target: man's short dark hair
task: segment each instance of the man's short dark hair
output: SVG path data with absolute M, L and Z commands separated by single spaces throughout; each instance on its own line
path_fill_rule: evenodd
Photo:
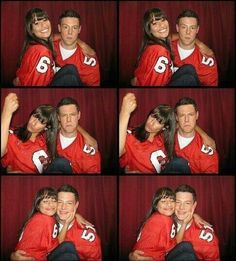
M 61 24 L 61 20 L 66 17 L 71 17 L 78 18 L 80 23 L 81 23 L 81 19 L 80 15 L 77 11 L 73 10 L 67 10 L 65 11 L 60 15 L 59 20 L 59 24 Z
M 79 194 L 77 190 L 72 186 L 68 184 L 66 184 L 62 185 L 59 189 L 58 187 L 57 193 L 62 192 L 70 192 L 74 194 L 76 201 L 79 201 Z
M 71 104 L 75 105 L 79 113 L 80 109 L 78 102 L 74 99 L 70 97 L 65 97 L 61 99 L 57 105 L 57 113 L 59 113 L 59 108 L 62 106 L 67 105 L 71 105 Z
M 178 186 L 175 191 L 175 193 L 180 192 L 187 192 L 191 193 L 193 197 L 193 201 L 195 202 L 197 198 L 196 192 L 193 187 L 190 187 L 192 186 L 185 184 L 181 184 L 183 185 Z
M 197 104 L 194 99 L 188 97 L 184 97 L 180 99 L 179 99 L 175 106 L 175 113 L 177 113 L 177 107 L 181 106 L 182 105 L 193 105 L 193 106 L 197 112 L 198 110 Z
M 199 18 L 198 14 L 194 11 L 189 9 L 186 9 L 182 11 L 177 18 L 176 23 L 177 24 L 179 24 L 179 20 L 184 17 L 191 17 L 196 18 L 198 27 L 199 25 Z

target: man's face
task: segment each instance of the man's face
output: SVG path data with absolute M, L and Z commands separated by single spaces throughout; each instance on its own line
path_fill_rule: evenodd
M 73 213 L 74 210 L 78 208 L 79 203 L 80 202 L 76 201 L 75 196 L 72 192 L 59 192 L 58 195 L 58 199 L 57 214 L 60 220 L 60 221 L 64 221 L 68 218 L 70 213 Z
M 188 214 L 195 210 L 197 203 L 196 201 L 194 202 L 192 193 L 188 192 L 177 192 L 176 195 L 175 213 L 175 214 L 180 222 L 187 218 Z
M 74 136 L 77 134 L 78 120 L 79 122 L 80 116 L 80 112 L 78 112 L 76 105 L 72 104 L 68 105 L 64 105 L 59 107 L 58 116 L 59 121 L 61 126 L 61 131 L 64 136 L 70 136 L 68 137 Z
M 196 122 L 198 118 L 198 112 L 197 112 L 192 104 L 187 104 L 189 105 L 182 105 L 177 107 L 176 114 L 176 119 L 179 125 L 179 131 L 182 136 L 186 137 L 190 137 L 194 134 L 194 130 L 196 125 Z
M 81 30 L 79 19 L 74 17 L 66 17 L 61 20 L 61 24 L 58 25 L 58 29 L 61 34 L 61 38 L 63 43 L 64 43 L 65 47 L 69 47 L 71 49 L 76 47 L 78 36 Z
M 194 46 L 196 37 L 199 30 L 199 27 L 197 23 L 197 19 L 193 17 L 184 17 L 179 20 L 179 24 L 176 25 L 176 29 L 179 34 L 179 40 L 181 44 L 182 42 L 183 47 L 188 47 L 185 49 L 192 49 Z

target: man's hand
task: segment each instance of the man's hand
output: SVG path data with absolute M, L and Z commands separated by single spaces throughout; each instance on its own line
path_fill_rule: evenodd
M 34 261 L 36 260 L 32 257 L 28 256 L 28 255 L 25 251 L 21 250 L 17 250 L 17 251 L 11 253 L 11 261 L 24 261 L 24 260 L 28 261 L 26 260 L 30 261 Z
M 130 261 L 143 260 L 153 261 L 152 257 L 147 257 L 143 256 L 144 254 L 144 252 L 139 250 L 135 250 L 135 251 L 130 253 L 129 255 L 129 259 Z
M 88 221 L 82 216 L 79 214 L 77 213 L 75 214 L 76 220 L 81 227 L 84 228 L 86 226 L 94 227 L 94 225 Z

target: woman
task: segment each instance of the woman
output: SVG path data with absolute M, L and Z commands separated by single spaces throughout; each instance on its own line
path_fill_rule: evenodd
M 55 59 L 56 55 L 53 47 L 52 30 L 50 21 L 48 16 L 46 12 L 39 8 L 31 8 L 27 13 L 25 19 L 25 34 L 26 34 L 22 52 L 18 65 L 19 69 L 18 67 L 16 74 L 17 77 L 14 79 L 13 84 L 17 86 L 46 86 L 50 85 L 55 86 L 79 86 L 81 82 L 76 68 L 74 65 L 67 65 L 61 69 L 56 74 Z
M 56 109 L 50 105 L 42 105 L 33 110 L 30 114 L 28 122 L 21 127 L 14 130 L 9 130 L 11 120 L 13 113 L 19 108 L 18 96 L 14 93 L 9 93 L 5 99 L 2 113 L 1 134 L 1 150 L 2 164 L 4 167 L 8 167 L 8 171 L 14 171 L 26 173 L 42 173 L 44 169 L 46 169 L 51 160 L 55 159 L 56 155 L 56 139 L 58 124 Z
M 166 163 L 174 165 L 171 166 L 177 166 L 174 173 L 190 173 L 190 170 L 185 160 L 181 158 L 174 158 L 174 139 L 176 123 L 174 111 L 169 105 L 160 105 L 155 108 L 149 113 L 145 123 L 131 130 L 127 130 L 129 121 L 131 114 L 137 107 L 136 97 L 133 93 L 129 93 L 124 96 L 121 108 L 119 120 L 119 147 L 120 167 L 125 168 L 125 172 L 132 173 L 130 172 L 139 173 L 159 173 L 164 171 Z M 196 129 L 205 141 L 205 144 L 209 144 L 210 139 L 197 125 Z M 178 162 L 176 161 L 182 159 L 182 161 Z
M 175 194 L 170 188 L 166 187 L 162 187 L 156 191 L 153 198 L 151 207 L 147 213 L 144 220 L 141 225 L 138 231 L 138 236 L 137 241 L 133 247 L 133 251 L 137 250 L 142 251 L 142 256 L 151 257 L 155 260 L 165 260 L 166 254 L 172 250 L 172 255 L 179 258 L 175 260 L 196 260 L 191 257 L 195 257 L 193 249 L 190 243 L 178 245 L 175 247 L 176 244 L 182 242 L 186 224 L 194 217 L 194 218 L 198 225 L 207 224 L 197 214 L 190 213 L 183 222 L 184 226 L 181 227 L 180 231 L 176 234 L 176 228 L 172 218 L 175 210 Z M 136 260 L 134 253 L 130 253 L 129 257 L 131 261 L 132 260 Z
M 169 25 L 166 14 L 162 10 L 158 8 L 154 8 L 149 10 L 144 14 L 143 21 L 143 26 L 144 34 L 141 48 L 140 53 L 138 57 L 138 65 L 134 73 L 135 77 L 132 81 L 132 85 L 139 86 L 163 86 L 168 85 L 175 86 L 194 86 L 199 85 L 197 75 L 195 70 L 192 65 L 186 65 L 182 67 L 174 74 L 173 81 L 171 81 L 172 75 L 174 73 L 172 59 L 173 61 L 173 55 L 171 49 L 169 37 Z
M 16 250 L 20 250 L 25 252 L 28 256 L 33 257 L 37 261 L 42 261 L 47 259 L 46 256 L 57 246 L 64 241 L 67 229 L 71 222 L 74 218 L 75 212 L 69 216 L 64 225 L 60 233 L 58 235 L 58 228 L 55 221 L 54 215 L 56 214 L 57 206 L 57 193 L 55 189 L 48 187 L 46 187 L 39 190 L 36 195 L 34 199 L 32 208 L 27 218 L 22 227 L 20 236 L 19 241 L 16 247 Z M 77 256 L 76 250 L 72 251 L 72 252 L 68 249 L 66 249 L 67 256 L 70 252 L 73 256 Z M 12 254 L 12 258 L 14 261 L 14 254 Z M 79 260 L 77 259 L 69 259 L 72 260 Z

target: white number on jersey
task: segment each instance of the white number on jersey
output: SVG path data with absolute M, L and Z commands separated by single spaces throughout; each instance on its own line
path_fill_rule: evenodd
M 201 152 L 202 152 L 209 155 L 213 155 L 214 153 L 212 148 L 208 146 L 207 148 L 203 143 L 201 150 Z
M 155 169 L 157 173 L 160 173 L 161 171 L 161 162 L 159 162 L 158 157 L 166 158 L 166 156 L 162 150 L 159 150 L 152 152 L 150 159 L 151 162 Z
M 39 173 L 42 173 L 43 171 L 43 162 L 45 158 L 48 158 L 48 156 L 44 150 L 40 150 L 33 153 L 33 155 L 32 160 L 36 167 Z
M 176 228 L 174 223 L 173 222 L 171 229 L 170 237 L 173 239 L 175 237 L 176 233 Z
M 90 242 L 93 242 L 95 239 L 96 238 L 95 233 L 96 230 L 92 227 L 90 226 L 86 226 L 86 228 L 83 232 L 81 238 Z
M 55 238 L 57 237 L 59 232 L 57 224 L 55 224 L 53 230 L 52 237 Z
M 48 69 L 48 65 L 50 65 L 50 59 L 48 57 L 44 56 L 42 57 L 41 57 L 37 66 L 36 69 L 39 73 L 45 73 Z
M 208 58 L 204 56 L 203 56 L 202 60 L 202 64 L 212 67 L 211 66 L 215 65 L 214 64 L 214 59 L 210 57 Z
M 86 56 L 85 56 L 84 60 L 84 64 L 91 66 L 95 66 L 96 64 L 96 59 L 92 57 L 90 58 Z
M 85 144 L 83 149 L 83 153 L 84 152 L 91 155 L 95 155 L 96 150 L 94 150 L 96 149 L 92 147 L 87 145 L 88 144 Z
M 168 64 L 168 59 L 166 57 L 162 56 L 160 57 L 159 57 L 154 68 L 154 69 L 157 73 L 161 73 L 165 72 L 166 68 L 166 67 Z
M 204 226 L 205 229 L 202 230 L 199 237 L 200 239 L 205 240 L 208 242 L 211 242 L 213 239 L 213 233 L 211 232 L 215 231 L 210 227 L 208 226 Z M 212 231 L 209 231 L 210 230 Z

